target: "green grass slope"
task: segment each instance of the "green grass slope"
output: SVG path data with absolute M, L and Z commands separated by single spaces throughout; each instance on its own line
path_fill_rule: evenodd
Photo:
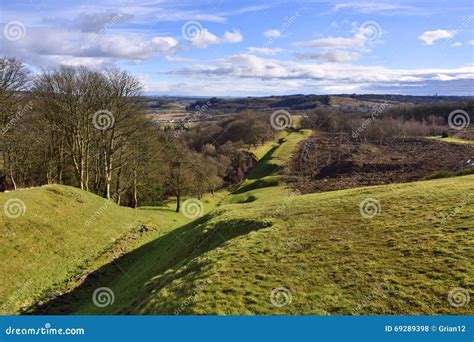
M 474 208 L 466 196 L 474 192 L 474 176 L 399 185 L 374 187 L 299 196 L 293 196 L 278 188 L 262 189 L 262 199 L 248 204 L 235 204 L 220 208 L 224 213 L 212 219 L 216 239 L 220 238 L 219 231 L 227 218 L 256 221 L 254 232 L 228 241 L 223 245 L 173 270 L 173 277 L 163 286 L 159 285 L 134 312 L 143 313 L 172 313 L 184 304 L 182 313 L 197 314 L 410 314 L 473 314 L 472 306 L 452 307 L 448 300 L 449 292 L 456 288 L 472 289 L 474 276 L 472 263 L 473 247 Z M 363 218 L 358 205 L 368 198 L 377 199 L 381 206 L 380 214 L 372 218 Z M 272 290 L 284 287 L 293 297 L 288 305 L 277 307 L 271 301 Z M 269 228 L 260 229 L 258 223 L 271 223 Z
M 0 216 L 0 259 L 2 271 L 0 275 L 0 313 L 7 314 L 17 313 L 23 307 L 64 287 L 66 281 L 78 276 L 104 262 L 110 262 L 110 257 L 101 261 L 101 256 L 120 253 L 116 251 L 121 242 L 131 246 L 134 239 L 142 235 L 157 235 L 166 233 L 173 225 L 171 218 L 164 215 L 121 207 L 96 195 L 67 186 L 52 185 L 45 187 L 35 188 L 0 194 L 0 204 L 3 209 Z
M 242 191 L 242 187 L 222 201 L 220 205 L 201 218 L 147 242 L 97 269 L 79 287 L 32 311 L 36 313 L 97 314 L 338 314 L 473 314 L 471 305 L 452 306 L 447 298 L 459 287 L 470 292 L 474 284 L 473 247 L 474 207 L 472 203 L 474 175 L 395 185 L 377 186 L 315 194 L 299 195 L 277 183 Z M 263 178 L 255 178 L 249 182 L 278 177 L 268 166 L 288 157 L 296 144 L 305 134 L 296 132 L 261 159 Z M 109 287 L 114 293 L 113 303 L 104 307 L 93 305 L 93 293 L 100 287 Z M 375 203 L 376 215 L 367 217 L 372 211 L 361 212 L 360 203 Z

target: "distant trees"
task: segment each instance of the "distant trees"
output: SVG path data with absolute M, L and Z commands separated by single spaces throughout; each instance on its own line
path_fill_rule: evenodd
M 208 145 L 206 149 L 211 150 L 211 154 L 205 153 L 199 153 L 191 149 L 182 141 L 170 140 L 167 143 L 164 153 L 164 157 L 167 160 L 165 177 L 167 186 L 170 194 L 176 198 L 176 212 L 179 212 L 182 198 L 188 195 L 192 194 L 196 196 L 200 199 L 204 193 L 213 192 L 223 185 L 223 175 L 227 171 L 225 158 L 218 156 L 212 152 L 212 148 Z
M 222 135 L 220 141 L 231 141 L 235 142 L 240 141 L 244 144 L 251 145 L 263 144 L 265 142 L 273 138 L 274 133 L 270 124 L 270 120 L 268 115 L 259 114 L 253 111 L 244 111 L 237 116 L 237 117 L 230 120 L 224 125 Z
M 452 103 L 432 105 L 431 107 L 432 111 L 428 110 L 426 105 L 416 105 L 393 106 L 385 104 L 374 105 L 370 112 L 365 114 L 357 113 L 347 113 L 331 108 L 319 108 L 302 118 L 301 122 L 302 128 L 308 128 L 331 133 L 339 133 L 346 134 L 354 139 L 365 140 L 382 143 L 395 138 L 401 138 L 417 136 L 440 135 L 444 132 L 449 129 L 448 122 L 448 117 L 449 113 L 459 108 L 464 110 L 468 113 L 472 113 L 474 101 L 465 101 L 460 103 Z

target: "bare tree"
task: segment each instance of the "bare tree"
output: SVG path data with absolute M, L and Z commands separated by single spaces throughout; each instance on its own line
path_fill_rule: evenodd
M 24 113 L 23 107 L 25 106 L 26 97 L 24 93 L 28 89 L 30 82 L 30 73 L 23 63 L 16 59 L 12 58 L 1 57 L 0 60 L 0 150 L 0 191 L 6 190 L 6 178 L 8 173 L 14 188 L 16 188 L 16 184 L 14 176 L 14 169 L 15 157 L 12 148 L 7 148 L 12 146 L 11 141 L 8 143 L 9 133 L 21 118 Z

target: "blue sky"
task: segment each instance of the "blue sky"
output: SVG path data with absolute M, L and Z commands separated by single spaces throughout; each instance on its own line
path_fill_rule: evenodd
M 364 93 L 392 93 L 422 95 L 474 95 L 474 5 L 472 1 L 231 1 L 222 0 L 202 1 L 103 0 L 63 1 L 35 0 L 13 1 L 0 0 L 0 54 L 19 58 L 36 70 L 55 67 L 60 64 L 83 65 L 98 68 L 113 64 L 129 70 L 142 81 L 148 94 L 209 96 L 243 96 L 293 94 Z

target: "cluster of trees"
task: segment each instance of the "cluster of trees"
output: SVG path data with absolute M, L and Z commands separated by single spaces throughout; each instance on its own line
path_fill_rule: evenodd
M 142 99 L 142 86 L 137 79 L 125 71 L 114 68 L 108 68 L 100 71 L 84 67 L 63 66 L 34 76 L 20 61 L 10 58 L 0 58 L 0 191 L 55 183 L 75 186 L 114 200 L 120 204 L 131 206 L 159 203 L 168 196 L 176 196 L 178 211 L 181 198 L 190 195 L 201 197 L 205 192 L 211 192 L 228 183 L 239 181 L 234 175 L 235 170 L 246 156 L 242 147 L 263 143 L 274 136 L 267 116 L 249 112 L 243 113 L 239 116 L 222 122 L 184 127 L 184 133 L 177 138 L 171 132 L 162 130 L 146 117 Z
M 331 105 L 331 98 L 327 95 L 308 95 L 297 94 L 293 95 L 260 97 L 235 98 L 235 99 L 212 98 L 206 101 L 200 100 L 196 101 L 187 108 L 188 110 L 192 110 L 197 106 L 201 106 L 209 101 L 211 103 L 210 110 L 215 113 L 237 113 L 248 110 L 261 112 L 266 111 L 270 108 L 274 110 L 279 109 L 284 109 L 292 112 L 306 110 L 311 110 L 323 106 L 327 106 Z
M 151 131 L 150 123 L 146 120 L 140 100 L 141 86 L 134 77 L 123 71 L 113 68 L 102 71 L 98 71 L 82 67 L 72 67 L 64 66 L 51 71 L 46 71 L 34 78 L 19 60 L 2 58 L 0 74 L 1 78 L 1 114 L 3 131 L 1 148 L 3 157 L 1 175 L 3 187 L 25 187 L 53 183 L 68 184 L 100 194 L 109 199 L 113 196 L 119 203 L 123 194 L 128 191 L 137 206 L 137 193 L 141 177 L 146 173 L 147 165 L 143 152 L 154 136 L 146 133 Z
M 450 129 L 448 122 L 448 115 L 455 110 L 463 110 L 468 113 L 472 113 L 474 106 L 474 101 L 463 101 L 454 103 L 444 103 L 428 105 L 407 105 L 397 106 L 381 103 L 373 107 L 371 111 L 365 114 L 357 113 L 345 113 L 332 108 L 317 109 L 302 119 L 301 125 L 305 128 L 309 128 L 332 133 L 343 133 L 357 140 L 364 140 L 383 143 L 393 139 L 408 137 L 419 136 L 440 135 L 447 136 Z

